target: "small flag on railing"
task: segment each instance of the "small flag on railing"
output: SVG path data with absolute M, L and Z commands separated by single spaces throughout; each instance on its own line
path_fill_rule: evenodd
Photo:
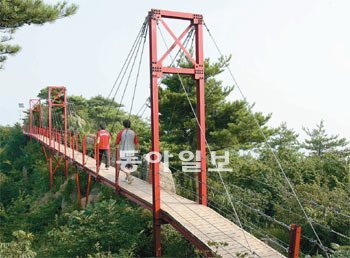
M 18 103 L 18 108 L 24 108 L 24 103 Z

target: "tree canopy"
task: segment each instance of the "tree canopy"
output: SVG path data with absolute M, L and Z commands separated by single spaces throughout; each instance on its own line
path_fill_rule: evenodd
M 19 52 L 21 48 L 19 45 L 12 43 L 13 38 L 16 30 L 24 26 L 33 24 L 38 25 L 42 25 L 46 23 L 54 22 L 58 19 L 70 16 L 76 13 L 77 9 L 77 6 L 73 4 L 70 5 L 65 1 L 54 4 L 48 4 L 41 0 L 0 0 L 0 69 L 3 68 L 3 64 L 9 55 L 13 55 Z
M 236 210 L 244 228 L 284 254 L 289 238 L 288 225 L 294 223 L 302 226 L 301 248 L 303 253 L 317 257 L 324 254 L 295 197 L 276 163 L 277 157 L 315 228 L 323 244 L 334 257 L 347 257 L 349 253 L 349 230 L 350 198 L 349 156 L 347 141 L 339 136 L 329 136 L 322 122 L 313 129 L 307 129 L 308 138 L 301 143 L 298 134 L 284 123 L 275 128 L 268 125 L 270 114 L 255 113 L 260 127 L 255 122 L 248 103 L 241 100 L 229 101 L 227 97 L 235 88 L 226 85 L 217 78 L 223 71 L 230 58 L 221 58 L 215 61 L 207 59 L 205 63 L 207 139 L 213 150 L 221 154 L 227 150 L 230 154 L 229 167 L 234 171 L 221 174 L 228 191 L 228 195 L 217 173 L 209 172 L 207 176 L 209 207 L 236 223 L 238 219 L 233 215 Z M 0 127 L 0 221 L 0 254 L 12 255 L 10 247 L 14 250 L 24 247 L 28 256 L 49 257 L 61 256 L 68 257 L 143 257 L 152 255 L 152 245 L 151 214 L 143 210 L 100 184 L 93 184 L 91 192 L 97 195 L 96 202 L 83 210 L 79 210 L 76 195 L 74 177 L 64 178 L 63 173 L 56 172 L 53 189 L 49 191 L 47 162 L 40 152 L 40 145 L 23 137 L 20 125 L 12 127 Z M 197 144 L 195 119 L 178 76 L 166 76 L 160 89 L 160 116 L 161 150 L 167 150 L 175 154 L 182 150 L 195 150 Z M 68 96 L 69 129 L 84 134 L 95 134 L 99 122 L 105 122 L 113 137 L 122 127 L 121 121 L 130 115 L 119 103 L 99 95 L 88 99 L 81 96 Z M 162 239 L 166 256 L 194 257 L 199 254 L 180 234 L 166 225 L 162 225 Z M 180 163 L 177 159 L 169 161 L 178 194 L 193 200 L 197 198 L 197 178 L 195 172 L 189 175 L 182 172 Z M 139 135 L 142 153 L 149 152 L 151 138 L 149 121 L 137 115 L 131 115 L 132 125 Z M 196 108 L 195 82 L 190 76 L 180 76 L 193 107 Z M 46 100 L 48 91 L 44 89 L 37 95 Z M 86 183 L 86 174 L 80 173 L 83 190 Z M 58 106 L 53 111 L 56 117 L 63 114 Z M 60 128 L 60 122 L 56 120 L 53 127 Z M 180 64 L 185 67 L 188 63 L 183 59 Z M 130 246 L 120 239 L 129 239 Z M 267 136 L 266 143 L 261 131 Z M 211 167 L 208 154 L 207 165 Z
M 343 148 L 349 144 L 345 138 L 341 138 L 337 135 L 328 135 L 326 132 L 323 119 L 321 120 L 319 124 L 316 125 L 316 128 L 311 130 L 307 128 L 303 128 L 303 129 L 309 138 L 305 140 L 302 146 L 304 148 L 314 154 L 318 156 L 322 156 L 325 153 L 338 150 L 341 148 Z

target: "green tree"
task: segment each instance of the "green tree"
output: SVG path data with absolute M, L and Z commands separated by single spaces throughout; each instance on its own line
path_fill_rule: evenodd
M 227 100 L 228 95 L 234 90 L 232 86 L 224 86 L 222 81 L 217 79 L 217 76 L 221 74 L 230 61 L 230 57 L 220 57 L 217 62 L 212 62 L 208 59 L 205 60 L 205 91 L 206 127 L 207 141 L 212 145 L 212 149 L 218 150 L 227 148 L 246 149 L 258 145 L 264 141 L 259 128 L 256 124 L 246 102 L 239 100 L 231 102 Z M 193 150 L 196 148 L 197 142 L 196 134 L 197 130 L 197 123 L 183 88 L 182 83 L 188 95 L 192 106 L 196 109 L 196 81 L 190 76 L 181 76 L 181 82 L 178 75 L 169 75 L 162 82 L 165 87 L 160 88 L 160 116 L 162 141 L 172 145 L 185 146 Z M 266 125 L 270 117 L 257 112 L 255 115 L 261 128 L 268 137 L 272 132 Z M 180 67 L 188 67 L 190 64 L 186 61 L 180 60 Z
M 36 24 L 41 25 L 49 22 L 53 22 L 58 19 L 70 16 L 77 11 L 77 6 L 73 4 L 69 5 L 64 1 L 53 5 L 47 4 L 42 0 L 0 0 L 0 69 L 2 69 L 4 61 L 7 59 L 9 55 L 14 55 L 20 51 L 20 46 L 12 43 L 13 36 L 17 29 L 26 25 Z
M 113 252 L 119 252 L 123 249 L 128 250 L 135 255 L 138 252 L 144 252 L 144 256 L 149 256 L 150 254 L 146 247 L 151 246 L 149 234 L 152 231 L 146 228 L 150 226 L 150 213 L 144 211 L 139 208 L 135 208 L 125 205 L 126 203 L 121 204 L 122 199 L 120 197 L 118 206 L 114 200 L 103 201 L 94 205 L 89 206 L 84 210 L 65 214 L 66 223 L 59 227 L 52 229 L 49 233 L 50 241 L 55 244 L 51 245 L 52 250 L 48 249 L 49 253 L 54 254 L 54 256 L 74 257 L 94 252 L 97 244 L 105 250 L 109 250 Z
M 21 230 L 13 232 L 13 236 L 15 237 L 15 240 L 11 242 L 7 243 L 0 243 L 0 257 L 9 257 L 18 258 L 27 257 L 29 258 L 36 257 L 36 252 L 34 252 L 31 248 L 32 242 L 34 238 L 33 234 L 25 232 Z
M 322 156 L 324 153 L 338 150 L 347 146 L 348 144 L 347 140 L 345 138 L 341 138 L 340 139 L 338 135 L 331 135 L 329 136 L 326 132 L 324 125 L 324 122 L 321 120 L 319 124 L 316 125 L 316 128 L 311 130 L 307 128 L 303 128 L 303 129 L 309 138 L 305 140 L 303 144 L 302 143 L 302 147 L 314 154 L 318 156 Z

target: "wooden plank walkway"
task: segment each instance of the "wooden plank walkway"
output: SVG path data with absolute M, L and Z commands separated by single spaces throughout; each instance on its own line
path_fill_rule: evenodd
M 161 191 L 161 206 L 162 214 L 166 216 L 168 221 L 179 230 L 190 235 L 209 249 L 223 257 L 236 257 L 241 254 L 247 253 L 249 257 L 284 257 L 284 256 L 263 242 L 210 208 L 197 203 L 170 192 L 163 189 Z M 142 202 L 144 207 L 152 207 L 152 188 L 151 184 L 138 178 L 134 178 L 133 184 L 127 184 L 124 180 L 124 176 L 122 172 L 119 178 L 119 185 L 121 189 L 121 193 L 134 201 Z M 93 173 L 96 173 L 96 160 L 87 156 L 85 158 L 86 163 L 84 167 L 82 161 L 82 153 L 74 151 L 74 161 L 80 166 Z M 115 180 L 115 168 L 104 169 L 104 165 L 102 165 L 99 174 L 101 177 L 101 182 L 113 188 Z M 64 156 L 64 145 L 54 142 L 54 148 L 59 154 Z M 30 136 L 44 143 L 49 141 L 47 138 L 41 135 L 32 134 Z M 73 153 L 72 149 L 67 147 L 66 154 L 67 158 L 73 160 Z M 209 245 L 210 242 L 225 242 L 225 246 L 217 246 Z

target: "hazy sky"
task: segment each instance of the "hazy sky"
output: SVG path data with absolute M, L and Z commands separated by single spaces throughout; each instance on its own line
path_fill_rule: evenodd
M 17 102 L 24 102 L 27 108 L 29 98 L 35 97 L 40 89 L 48 85 L 66 85 L 70 94 L 90 97 L 98 94 L 107 95 L 146 14 L 152 8 L 201 13 L 225 54 L 233 54 L 231 66 L 232 70 L 249 101 L 256 103 L 255 110 L 273 114 L 270 125 L 276 126 L 284 121 L 303 136 L 301 126 L 312 127 L 323 118 L 329 132 L 350 138 L 349 104 L 350 66 L 350 0 L 295 0 L 291 1 L 271 0 L 192 1 L 186 0 L 169 1 L 161 0 L 135 1 L 110 1 L 75 0 L 80 7 L 75 16 L 42 26 L 31 26 L 20 29 L 15 36 L 15 41 L 24 48 L 17 56 L 9 58 L 4 70 L 0 71 L 0 86 L 2 90 L 0 102 L 1 117 L 0 124 L 13 124 L 19 117 Z M 149 94 L 148 59 L 148 52 L 146 50 L 136 99 L 135 110 L 139 108 Z M 205 56 L 215 59 L 218 55 L 209 37 L 205 33 Z M 221 77 L 225 84 L 234 84 L 226 73 Z M 126 95 L 126 106 L 130 103 L 131 90 Z M 240 98 L 238 91 L 234 91 L 230 99 Z

